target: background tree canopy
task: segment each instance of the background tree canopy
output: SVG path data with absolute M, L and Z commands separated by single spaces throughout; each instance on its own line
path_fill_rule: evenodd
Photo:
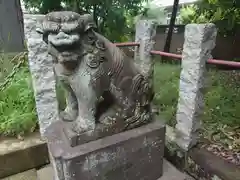
M 211 22 L 216 24 L 219 29 L 219 33 L 224 33 L 224 35 L 230 35 L 235 33 L 237 27 L 240 23 L 240 1 L 238 0 L 200 0 L 198 4 L 194 5 L 191 5 L 186 7 L 181 10 L 181 17 L 183 21 L 183 23 L 187 24 L 190 23 L 202 23 Z
M 142 3 L 147 0 L 24 0 L 25 5 L 27 9 L 36 13 L 40 13 L 45 14 L 51 11 L 60 10 L 72 10 L 81 14 L 84 13 L 89 13 L 93 14 L 95 20 L 98 25 L 100 32 L 107 36 L 110 40 L 115 41 L 126 41 L 131 34 L 133 30 L 131 24 L 128 23 L 127 18 L 128 16 L 134 17 L 142 12 Z

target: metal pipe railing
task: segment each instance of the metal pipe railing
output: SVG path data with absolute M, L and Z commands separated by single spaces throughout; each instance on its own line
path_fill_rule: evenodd
M 151 54 L 154 55 L 158 55 L 170 57 L 179 59 L 180 61 L 182 59 L 182 55 L 178 54 L 169 53 L 160 51 L 156 51 L 155 50 L 151 51 Z
M 210 59 L 206 62 L 209 64 L 218 65 L 222 65 L 231 67 L 240 68 L 240 62 L 231 61 L 221 60 L 214 59 Z M 182 59 L 182 55 L 178 54 L 168 53 L 166 52 L 153 50 L 152 52 L 151 50 L 151 54 L 154 55 L 158 55 L 170 57 L 179 59 L 180 60 Z M 125 42 L 123 43 L 114 43 L 116 46 L 121 47 L 127 47 L 136 46 L 140 46 L 140 43 L 132 42 Z
M 134 42 L 125 42 L 123 43 L 114 43 L 116 46 L 121 47 L 125 47 L 136 46 L 140 46 L 140 43 Z

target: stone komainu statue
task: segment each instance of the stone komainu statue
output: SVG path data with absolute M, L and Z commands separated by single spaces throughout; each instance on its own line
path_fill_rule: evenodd
M 152 118 L 151 107 L 150 107 L 153 96 L 152 86 L 149 81 L 141 72 L 134 63 L 132 59 L 128 58 L 123 52 L 106 38 L 97 32 L 97 28 L 91 15 L 87 14 L 83 15 L 68 11 L 52 12 L 46 15 L 42 23 L 42 28 L 37 31 L 42 34 L 43 40 L 47 43 L 49 54 L 54 58 L 54 68 L 56 76 L 62 83 L 66 91 L 66 109 L 59 114 L 62 120 L 72 123 L 73 130 L 78 133 L 94 129 L 98 123 L 110 125 L 118 121 L 124 122 L 124 129 L 129 129 L 143 124 L 149 122 Z

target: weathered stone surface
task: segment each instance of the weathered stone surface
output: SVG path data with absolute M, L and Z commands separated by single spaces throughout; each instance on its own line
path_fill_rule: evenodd
M 136 25 L 135 42 L 140 43 L 140 46 L 135 48 L 135 52 L 134 56 L 135 62 L 145 74 L 149 74 L 152 75 L 154 62 L 150 53 L 153 49 L 154 43 L 154 38 L 156 34 L 156 25 L 155 21 L 151 20 L 139 20 Z
M 155 180 L 194 180 L 194 179 L 184 173 L 181 172 L 175 168 L 172 164 L 165 160 L 163 160 L 163 174 L 161 178 Z M 37 172 L 39 180 L 45 180 L 52 179 L 53 175 L 52 167 L 51 166 L 47 166 L 42 169 L 41 169 Z M 108 179 L 111 180 L 115 180 L 115 178 L 113 179 Z M 158 167 L 154 167 L 157 169 L 158 169 Z
M 227 161 L 227 160 L 220 158 L 222 157 L 217 156 L 211 152 L 199 145 L 198 147 L 192 148 L 189 152 L 188 161 L 187 159 L 189 169 L 189 173 L 190 172 L 199 176 L 202 178 L 205 178 L 212 177 L 212 180 L 240 180 L 240 167 L 234 164 Z
M 55 90 L 56 83 L 53 69 L 52 58 L 48 54 L 47 49 L 47 45 L 43 41 L 41 35 L 36 32 L 36 29 L 39 25 L 44 16 L 42 15 L 33 15 L 25 14 L 24 17 L 25 32 L 25 36 L 29 53 L 28 52 L 28 57 L 31 74 L 32 76 L 33 86 L 35 93 L 36 106 L 40 128 L 40 133 L 44 136 L 45 129 L 53 122 L 59 119 L 58 116 L 58 106 L 56 94 L 56 88 Z
M 52 124 L 47 132 L 48 144 L 50 152 L 54 160 L 59 163 L 54 168 L 59 174 L 58 179 L 63 180 L 67 179 L 71 180 L 80 179 L 108 179 L 121 180 L 126 179 L 137 180 L 144 178 L 147 180 L 155 180 L 162 176 L 162 167 L 164 150 L 165 134 L 165 128 L 160 121 L 155 121 L 147 125 L 121 133 L 110 136 L 78 146 L 71 147 L 68 140 L 64 135 L 63 130 L 58 127 L 54 130 L 54 124 Z
M 67 126 L 66 123 L 62 122 L 58 122 L 59 127 L 60 126 L 64 126 L 63 129 L 64 132 L 66 137 L 69 141 L 69 143 L 72 147 L 86 143 L 108 136 L 119 133 L 123 131 L 124 131 L 124 122 L 120 121 L 118 121 L 112 125 L 97 124 L 97 125 L 94 130 L 88 131 L 80 134 L 76 134 L 76 133 L 72 131 L 71 127 Z
M 152 51 L 155 43 L 154 38 L 155 40 L 156 32 L 156 22 L 153 20 L 140 20 L 136 23 L 135 42 L 140 43 L 140 46 L 136 47 L 135 46 L 134 57 L 134 61 L 135 63 L 146 77 L 148 80 L 151 91 L 154 91 L 153 79 L 154 71 L 154 61 L 150 52 Z
M 185 29 L 185 39 L 183 51 L 182 56 L 182 70 L 180 76 L 179 94 L 179 98 L 177 114 L 177 123 L 176 127 L 177 133 L 177 141 L 179 146 L 186 150 L 187 150 L 192 146 L 196 144 L 198 136 L 198 131 L 200 127 L 200 117 L 202 113 L 204 104 L 203 94 L 204 88 L 204 81 L 206 68 L 206 64 L 207 60 L 211 57 L 211 50 L 215 47 L 215 43 L 217 32 L 216 28 L 214 24 L 188 24 Z
M 38 180 L 52 180 L 54 179 L 54 175 L 53 170 L 51 165 L 48 165 L 38 170 L 37 173 Z
M 40 139 L 40 135 L 37 133 L 29 137 L 27 137 L 22 141 L 15 139 L 8 138 L 1 141 L 0 142 L 0 178 L 2 178 L 8 176 L 25 171 L 29 169 L 34 168 L 45 165 L 45 164 L 49 163 L 48 155 L 48 151 L 46 143 Z
M 27 171 L 11 176 L 7 177 L 1 180 L 38 180 L 37 173 L 35 169 L 32 169 Z
M 177 169 L 169 162 L 165 160 L 164 159 L 163 170 L 163 176 L 157 180 L 194 180 L 193 178 L 186 174 L 182 172 L 181 172 Z

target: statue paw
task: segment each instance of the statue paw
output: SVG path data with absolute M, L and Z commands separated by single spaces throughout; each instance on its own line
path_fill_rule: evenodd
M 85 132 L 90 131 L 95 129 L 95 123 L 93 123 L 89 121 L 84 119 L 85 118 L 79 117 L 78 116 L 77 120 L 72 123 L 72 129 L 75 133 L 80 134 Z
M 65 111 L 61 111 L 63 112 L 60 112 L 60 118 L 64 121 L 70 122 L 75 121 L 76 118 L 74 113 L 72 113 L 72 114 Z
M 99 121 L 101 123 L 105 125 L 111 125 L 115 123 L 117 122 L 115 121 L 119 118 L 119 114 L 115 109 L 111 108 L 109 109 L 104 113 L 100 116 Z
M 72 123 L 71 127 L 72 131 L 78 134 L 81 134 L 87 131 L 87 129 L 83 127 L 76 124 L 77 123 Z

